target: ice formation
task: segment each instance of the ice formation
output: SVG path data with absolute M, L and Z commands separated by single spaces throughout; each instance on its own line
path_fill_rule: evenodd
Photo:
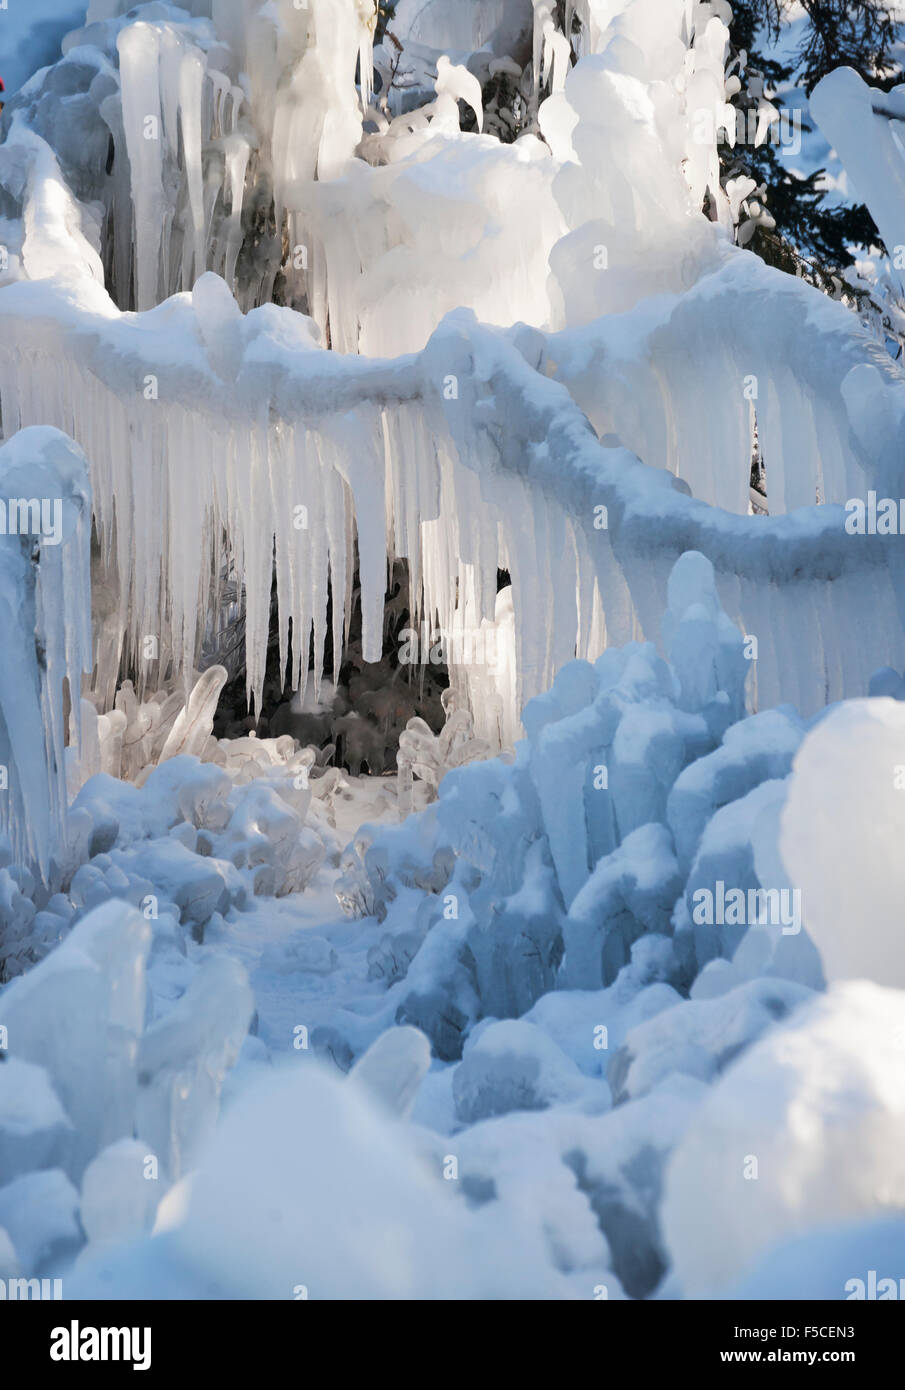
M 657 627 L 666 571 L 684 549 L 698 548 L 714 562 L 726 612 L 759 642 L 757 700 L 791 697 L 809 712 L 837 695 L 860 693 L 872 669 L 901 659 L 898 558 L 875 537 L 847 536 L 835 503 L 896 482 L 903 411 L 899 375 L 843 307 L 731 245 L 732 210 L 713 175 L 714 152 L 691 129 L 700 109 L 721 110 L 726 27 L 719 8 L 673 0 L 654 25 L 649 0 L 583 13 L 582 60 L 540 105 L 538 120 L 572 124 L 569 151 L 553 152 L 528 130 L 515 144 L 422 126 L 370 151 L 368 163 L 356 157 L 368 84 L 356 109 L 355 56 L 370 40 L 352 0 L 344 0 L 341 23 L 326 41 L 317 6 L 283 10 L 280 37 L 262 10 L 244 25 L 228 5 L 208 20 L 152 4 L 132 19 L 99 12 L 68 48 L 64 69 L 98 55 L 89 93 L 124 124 L 136 235 L 119 227 L 115 256 L 135 256 L 139 317 L 117 313 L 91 267 L 60 285 L 50 257 L 2 297 L 5 325 L 60 387 L 47 399 L 20 353 L 3 355 L 0 388 L 10 426 L 50 422 L 72 431 L 91 461 L 107 608 L 96 678 L 107 710 L 121 659 L 144 680 L 195 668 L 213 598 L 211 578 L 226 562 L 245 591 L 248 690 L 260 702 L 269 609 L 271 544 L 275 543 L 283 658 L 295 632 L 293 684 L 305 682 L 304 633 L 313 630 L 318 680 L 330 590 L 334 658 L 342 650 L 353 552 L 362 570 L 365 659 L 377 658 L 378 617 L 388 559 L 409 558 L 414 608 L 450 631 L 494 623 L 492 575 L 502 566 L 513 574 L 517 681 L 504 695 L 510 729 L 525 699 L 545 688 L 562 662 Z M 247 307 L 270 295 L 244 292 L 221 254 L 201 244 L 204 227 L 222 243 L 241 234 L 229 196 L 208 209 L 223 167 L 237 194 L 244 177 L 218 149 L 246 104 L 253 158 L 271 168 L 278 228 L 285 207 L 287 245 L 304 251 L 305 304 L 334 349 L 381 354 L 381 362 L 324 355 L 307 320 L 267 304 L 242 318 L 224 286 L 198 271 L 220 271 Z M 499 263 L 500 234 L 468 225 L 509 178 L 521 208 L 533 178 L 531 248 Z M 769 463 L 769 520 L 746 517 L 753 412 Z M 707 339 L 726 379 L 708 389 L 712 418 L 702 435 L 695 405 L 703 385 L 687 343 Z M 862 667 L 841 658 L 852 609 L 868 602 L 879 618 L 857 645 Z M 492 334 L 446 312 L 465 303 L 488 322 L 522 321 L 557 332 Z M 125 174 L 115 157 L 112 172 L 82 171 L 82 191 L 102 204 Z M 717 202 L 717 222 L 687 216 L 709 186 Z M 30 90 L 19 99 L 38 127 L 59 138 Z M 528 625 L 547 610 L 545 648 L 533 650 Z M 479 725 L 483 711 L 465 668 L 458 674 Z M 437 189 L 453 181 L 463 205 L 435 202 Z M 140 139 L 137 121 L 160 118 L 159 139 Z M 392 324 L 414 324 L 413 305 L 424 325 L 401 341 Z M 182 233 L 182 252 L 169 251 L 168 218 Z M 550 255 L 549 295 L 532 301 Z M 295 76 L 274 96 L 273 65 Z M 146 635 L 159 641 L 151 666 L 140 657 Z M 127 466 L 126 431 L 145 461 Z M 132 523 L 113 528 L 113 497 Z M 646 55 L 643 70 L 627 56 L 632 42 Z M 180 286 L 193 293 L 152 307 Z M 238 68 L 251 88 L 239 103 Z M 162 518 L 149 534 L 147 510 Z
M 775 1290 L 770 1263 L 791 1237 L 805 1283 L 828 1250 L 835 1280 L 849 1249 L 902 1262 L 902 972 L 898 857 L 905 649 L 904 564 L 893 535 L 851 533 L 847 503 L 902 492 L 905 376 L 851 309 L 744 250 L 761 208 L 750 180 L 720 185 L 717 133 L 733 137 L 726 0 L 402 1 L 383 40 L 371 0 L 94 1 L 62 54 L 11 98 L 0 122 L 0 471 L 3 667 L 0 682 L 0 1272 L 66 1272 L 68 1297 L 238 1297 L 758 1297 Z M 842 71 L 817 88 L 812 110 L 871 204 L 888 248 L 903 240 L 900 91 L 880 95 Z M 435 659 L 450 679 L 428 722 L 392 682 L 386 634 L 404 610 L 414 670 Z M 277 664 L 293 696 L 267 737 L 248 720 L 223 737 L 216 711 L 239 672 L 256 718 Z M 754 439 L 766 462 L 766 493 L 750 495 Z M 407 583 L 388 619 L 386 591 L 398 569 Z M 239 624 L 243 650 L 221 650 L 223 627 Z M 759 136 L 777 113 L 760 91 Z
M 768 1246 L 801 1231 L 857 1218 L 877 1217 L 884 1210 L 901 1210 L 905 1180 L 901 1156 L 905 1084 L 905 1050 L 895 1045 L 905 1019 L 902 992 L 863 983 L 837 987 L 802 1011 L 787 1027 L 763 1037 L 713 1089 L 671 1160 L 667 1175 L 662 1221 L 677 1277 L 688 1297 L 701 1297 L 734 1283 Z M 719 1243 L 703 1239 L 697 1214 L 705 1200 L 722 1233 Z M 745 1177 L 754 1159 L 756 1180 Z
M 62 859 L 66 808 L 64 683 L 71 695 L 80 689 L 83 674 L 92 670 L 89 579 L 91 493 L 84 455 L 54 428 L 36 428 L 20 431 L 0 449 L 0 508 L 4 537 L 0 560 L 2 567 L 2 643 L 6 656 L 0 676 L 0 754 L 4 775 L 0 822 L 16 862 L 32 866 L 46 881 L 53 877 L 52 859 Z
M 801 887 L 806 913 L 829 980 L 864 979 L 905 990 L 901 919 L 897 904 L 905 887 L 898 882 L 902 861 L 897 849 L 901 839 L 903 807 L 900 791 L 905 767 L 902 763 L 905 706 L 898 700 L 880 698 L 848 702 L 830 713 L 796 756 L 791 791 L 782 814 L 782 858 L 788 874 Z M 838 815 L 839 806 L 845 805 L 848 823 L 844 834 Z
M 781 813 L 811 790 L 812 765 L 835 768 L 858 702 L 806 722 L 789 709 L 744 716 L 745 656 L 713 597 L 713 570 L 692 553 L 674 569 L 663 626 L 672 667 L 647 643 L 609 650 L 595 664 L 572 662 L 524 712 L 527 736 L 511 758 L 475 762 L 445 775 L 435 804 L 396 827 L 360 829 L 336 892 L 364 917 L 351 940 L 340 925 L 262 949 L 259 939 L 279 899 L 255 895 L 258 852 L 271 864 L 295 796 L 308 816 L 318 802 L 285 764 L 219 765 L 182 754 L 160 763 L 138 788 L 98 773 L 81 790 L 72 813 L 89 856 L 68 887 L 65 942 L 0 994 L 8 1051 L 0 1100 L 0 1202 L 20 1204 L 18 1183 L 42 1180 L 47 1222 L 11 1222 L 17 1268 L 43 1271 L 79 1254 L 68 1288 L 102 1298 L 112 1277 L 123 1296 L 144 1296 L 164 1279 L 190 1296 L 317 1297 L 392 1290 L 366 1256 L 391 1225 L 404 1246 L 392 1288 L 402 1296 L 469 1296 L 647 1297 L 671 1269 L 672 1290 L 690 1295 L 736 1288 L 776 1239 L 856 1215 L 872 1221 L 897 1195 L 894 1148 L 874 1129 L 899 1123 L 901 1087 L 895 1076 L 901 993 L 864 984 L 821 996 L 822 978 L 803 945 L 839 934 L 849 908 L 843 898 L 817 900 L 805 869 L 806 921 L 795 939 L 758 920 L 733 933 L 701 931 L 688 913 L 687 895 L 716 880 L 771 889 L 791 842 Z M 833 1131 L 831 1145 L 781 1117 L 810 1084 L 816 1048 L 826 1082 L 811 1112 Z M 303 1124 L 310 1183 L 282 1171 L 289 1125 Z M 716 1250 L 696 1214 L 719 1195 L 733 1236 Z M 752 1108 L 748 1071 L 767 1067 L 778 1113 Z M 279 981 L 312 982 L 286 1013 L 267 1002 Z M 266 1059 L 297 1038 L 301 1012 L 304 1048 L 272 1080 Z M 853 937 L 847 974 L 870 970 L 870 942 Z M 779 1163 L 807 1175 L 800 1195 L 776 1179 L 771 1156 Z M 156 1218 L 139 1170 L 150 1158 L 159 1166 Z M 747 1207 L 743 1163 L 751 1153 L 764 1165 Z M 251 1258 L 272 1210 L 281 1213 L 265 1258 Z M 319 813 L 311 826 L 336 858 L 340 841 Z M 219 1234 L 208 1213 L 228 1197 L 232 1218 Z M 102 1064 L 110 1074 L 103 1103 L 91 1079 Z M 254 1001 L 239 947 L 263 1014 L 247 1037 Z M 862 706 L 889 719 L 889 699 Z M 831 1098 L 851 1098 L 840 1124 Z M 363 1188 L 341 1165 L 372 1174 Z

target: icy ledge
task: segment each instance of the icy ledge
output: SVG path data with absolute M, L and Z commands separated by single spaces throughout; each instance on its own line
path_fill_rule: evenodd
M 326 639 L 328 587 L 333 589 L 333 652 L 343 651 L 356 542 L 363 590 L 364 659 L 380 659 L 387 559 L 409 558 L 415 606 L 452 634 L 495 621 L 497 568 L 513 575 L 517 682 L 499 693 L 509 742 L 525 701 L 545 688 L 565 661 L 658 629 L 669 570 L 684 550 L 696 549 L 713 561 L 721 603 L 733 624 L 757 639 L 756 700 L 761 705 L 789 698 L 807 713 L 842 695 L 862 693 L 877 666 L 899 666 L 904 645 L 902 559 L 888 537 L 848 535 L 843 506 L 802 507 L 784 517 L 756 518 L 732 514 L 686 494 L 670 472 L 645 465 L 619 444 L 601 443 L 565 387 L 542 372 L 547 340 L 532 330 L 496 331 L 480 327 L 466 310 L 447 316 L 421 353 L 386 361 L 342 357 L 317 349 L 306 318 L 268 305 L 243 317 L 222 281 L 206 274 L 190 296 L 180 295 L 146 314 L 120 314 L 97 283 L 19 282 L 0 291 L 3 338 L 17 350 L 0 349 L 0 396 L 7 430 L 46 420 L 70 431 L 91 460 L 94 506 L 110 610 L 96 651 L 98 688 L 109 706 L 123 654 L 149 683 L 168 670 L 194 670 L 211 602 L 211 576 L 228 562 L 247 591 L 246 658 L 249 692 L 259 704 L 267 645 L 272 553 L 275 540 L 283 657 L 290 631 L 314 634 L 316 682 Z M 873 411 L 875 370 L 866 363 L 847 375 L 861 426 L 887 454 L 898 437 L 899 383 L 884 384 L 891 407 Z M 473 706 L 472 685 L 487 675 L 464 660 L 451 671 Z M 158 666 L 143 659 L 144 638 L 156 637 Z M 500 739 L 497 715 L 490 730 L 476 724 L 478 736 Z M 293 684 L 306 682 L 297 644 Z

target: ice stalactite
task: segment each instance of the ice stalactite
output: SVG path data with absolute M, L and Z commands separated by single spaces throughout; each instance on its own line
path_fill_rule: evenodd
M 135 304 L 140 311 L 150 308 L 157 302 L 160 277 L 159 247 L 166 244 L 165 221 L 167 212 L 163 180 L 163 157 L 161 137 L 161 105 L 157 73 L 159 45 L 158 33 L 149 26 L 138 24 L 123 29 L 118 42 L 123 98 L 123 122 L 130 167 L 132 199 L 134 211 L 134 258 Z
M 268 140 L 272 164 L 275 213 L 278 228 L 286 216 L 290 257 L 284 268 L 288 284 L 296 293 L 306 295 L 311 313 L 324 333 L 328 324 L 330 288 L 322 239 L 312 246 L 309 212 L 313 182 L 334 180 L 346 172 L 362 136 L 363 111 L 369 103 L 372 83 L 372 45 L 375 10 L 366 0 L 312 0 L 293 20 L 298 36 L 291 64 L 287 66 L 286 80 L 277 90 Z M 360 94 L 355 86 L 356 64 L 360 72 Z M 262 82 L 272 81 L 272 75 L 262 73 Z
M 189 289 L 206 269 L 221 272 L 247 305 L 270 299 L 276 274 L 282 269 L 290 295 L 308 299 L 323 329 L 327 315 L 325 274 L 320 247 L 311 246 L 307 214 L 313 181 L 333 179 L 344 173 L 362 137 L 362 113 L 370 99 L 375 10 L 369 0 L 311 0 L 303 6 L 281 0 L 275 5 L 214 4 L 214 29 L 202 19 L 191 23 L 140 9 L 135 19 L 109 20 L 119 61 L 119 101 L 110 97 L 103 111 L 119 154 L 127 158 L 135 227 L 123 226 L 122 196 L 116 234 L 134 244 L 135 306 L 146 310 L 179 289 Z M 243 285 L 234 284 L 243 237 L 247 179 L 252 179 L 266 218 L 268 190 L 272 195 L 275 228 L 265 242 L 267 264 L 246 266 Z M 128 284 L 117 284 L 120 303 L 128 304 Z M 289 255 L 283 256 L 283 233 L 288 237 Z
M 481 81 L 462 63 L 440 52 L 434 61 L 436 98 L 361 136 L 368 99 L 373 13 L 361 0 L 315 0 L 301 8 L 282 0 L 278 6 L 214 4 L 213 24 L 144 6 L 128 17 L 109 18 L 71 36 L 73 55 L 95 42 L 119 71 L 104 67 L 89 92 L 111 131 L 116 153 L 108 178 L 95 170 L 93 193 L 111 207 L 113 296 L 128 308 L 131 256 L 143 308 L 192 285 L 203 268 L 222 274 L 245 308 L 272 298 L 276 284 L 286 302 L 306 306 L 335 349 L 385 355 L 421 348 L 445 312 L 467 304 L 487 323 L 557 324 L 562 286 L 554 282 L 552 305 L 545 284 L 551 250 L 556 271 L 590 258 L 604 244 L 610 272 L 576 297 L 579 313 L 623 310 L 645 293 L 687 287 L 713 255 L 713 228 L 686 213 L 699 207 L 716 157 L 716 132 L 702 142 L 696 121 L 703 96 L 720 111 L 725 24 L 704 5 L 694 10 L 697 27 L 682 28 L 688 6 L 675 0 L 652 30 L 649 0 L 582 14 L 581 48 L 592 70 L 570 73 L 566 40 L 543 5 L 536 11 L 546 96 L 538 119 L 549 144 L 526 132 L 512 145 L 458 132 L 457 98 L 467 96 L 480 121 Z M 532 13 L 526 4 L 517 25 L 514 8 L 500 32 L 515 34 Z M 574 150 L 569 136 L 579 118 L 587 133 Z M 717 183 L 712 192 L 725 222 L 728 204 Z M 653 160 L 658 175 L 639 179 Z
M 699 549 L 714 563 L 722 604 L 741 629 L 758 637 L 757 699 L 793 698 L 806 711 L 846 693 L 859 693 L 877 666 L 902 663 L 901 565 L 879 537 L 847 535 L 841 506 L 800 507 L 786 517 L 750 518 L 691 497 L 667 471 L 651 468 L 611 440 L 602 445 L 568 392 L 543 369 L 549 341 L 525 329 L 510 336 L 480 328 L 469 314 L 451 315 L 420 355 L 376 362 L 318 351 L 305 318 L 269 305 L 242 317 L 222 282 L 206 276 L 191 299 L 179 297 L 143 316 L 118 315 L 97 285 L 85 280 L 78 291 L 24 283 L 3 290 L 0 313 L 18 347 L 0 354 L 0 395 L 9 429 L 46 419 L 71 431 L 90 459 L 107 617 L 96 625 L 96 692 L 109 710 L 122 657 L 136 672 L 139 694 L 196 669 L 213 596 L 213 577 L 228 565 L 245 591 L 246 686 L 259 710 L 269 633 L 272 566 L 276 555 L 281 655 L 288 656 L 291 623 L 295 686 L 309 680 L 304 650 L 313 634 L 315 686 L 322 670 L 331 590 L 334 662 L 344 649 L 356 546 L 362 587 L 363 659 L 381 659 L 387 566 L 397 555 L 410 561 L 414 625 L 445 634 L 452 680 L 478 718 L 477 736 L 506 742 L 525 700 L 546 687 L 561 664 L 643 631 L 658 633 L 668 570 L 685 549 Z M 893 459 L 902 386 L 895 370 L 877 384 L 884 407 L 858 416 L 864 454 Z M 850 387 L 859 331 L 844 309 L 791 281 L 834 320 L 826 352 Z M 491 700 L 486 650 L 473 654 L 510 621 L 497 610 L 497 571 L 511 574 L 513 614 Z M 871 627 L 842 659 L 855 615 L 869 605 L 876 618 Z M 568 377 L 582 359 L 561 353 Z M 772 285 L 788 279 L 767 271 Z
M 134 222 L 128 240 L 133 246 L 134 299 L 138 310 L 149 309 L 175 290 L 190 287 L 206 268 L 234 270 L 239 243 L 238 234 L 250 144 L 236 124 L 244 98 L 242 90 L 212 64 L 215 54 L 206 53 L 180 26 L 137 22 L 121 26 L 116 42 L 119 58 L 122 132 L 128 164 Z M 205 172 L 217 149 L 222 172 L 218 187 Z M 120 127 L 110 117 L 115 140 Z M 119 237 L 127 233 L 120 221 Z M 119 285 L 121 299 L 128 287 Z
M 756 409 L 759 447 L 771 464 L 766 483 L 770 514 L 788 513 L 821 500 L 841 503 L 872 488 L 897 495 L 903 483 L 901 442 L 905 436 L 905 383 L 900 369 L 846 308 L 818 294 L 796 277 L 778 274 L 750 254 L 729 248 L 715 270 L 683 294 L 664 294 L 629 326 L 625 317 L 607 317 L 546 337 L 545 370 L 566 384 L 601 436 L 613 435 L 647 461 L 659 460 L 686 482 L 695 496 L 737 513 L 747 512 L 752 437 L 750 408 Z M 707 399 L 707 429 L 701 429 L 701 396 Z M 701 367 L 706 342 L 707 368 Z
M 213 5 L 213 25 L 143 6 L 134 15 L 110 18 L 72 36 L 73 43 L 98 43 L 112 66 L 91 94 L 112 134 L 116 153 L 108 176 L 96 170 L 92 192 L 107 203 L 113 245 L 110 290 L 122 307 L 148 308 L 174 292 L 190 289 L 203 268 L 222 274 L 245 309 L 272 298 L 276 282 L 285 301 L 305 306 L 340 351 L 395 352 L 421 346 L 445 312 L 468 302 L 491 322 L 546 321 L 546 252 L 564 228 L 548 191 L 553 169 L 547 148 L 534 135 L 511 147 L 459 135 L 457 98 L 465 94 L 481 122 L 481 83 L 464 65 L 440 55 L 436 62 L 436 100 L 377 135 L 368 134 L 367 161 L 356 159 L 369 106 L 374 18 L 370 0 L 314 0 L 303 8 L 284 0 L 277 6 Z M 439 190 L 468 180 L 469 194 L 455 208 L 437 197 Z M 436 218 L 422 228 L 414 214 L 419 193 L 436 202 Z M 540 220 L 527 225 L 521 213 L 528 178 Z M 514 239 L 518 245 L 501 275 L 498 248 Z M 437 230 L 449 245 L 438 277 Z M 412 305 L 413 323 L 407 328 L 399 297 Z M 129 295 L 134 261 L 135 299 Z
M 320 352 L 312 319 L 268 304 L 244 317 L 224 282 L 209 274 L 147 313 L 119 314 L 82 261 L 67 284 L 14 284 L 3 291 L 0 313 L 17 346 L 0 352 L 0 388 L 6 429 L 49 420 L 75 437 L 91 460 L 98 540 L 95 698 L 109 712 L 123 658 L 135 673 L 139 701 L 178 674 L 191 689 L 220 574 L 229 573 L 244 601 L 247 693 L 260 710 L 276 560 L 280 661 L 293 652 L 292 685 L 306 686 L 308 637 L 313 638 L 315 697 L 322 670 L 331 594 L 334 663 L 343 656 L 356 558 L 362 582 L 362 649 L 366 662 L 381 658 L 387 569 L 397 556 L 409 559 L 414 625 L 445 634 L 453 683 L 486 742 L 508 742 L 525 698 L 544 688 L 562 663 L 658 626 L 670 565 L 690 547 L 712 560 L 725 611 L 758 640 L 757 699 L 779 698 L 789 685 L 805 710 L 863 686 L 876 665 L 901 663 L 902 619 L 897 566 L 870 537 L 845 536 L 838 504 L 865 485 L 899 486 L 903 408 L 902 373 L 877 355 L 847 310 L 732 246 L 725 226 L 700 214 L 716 151 L 715 129 L 692 159 L 699 110 L 717 127 L 724 101 L 725 7 L 671 0 L 583 6 L 582 59 L 544 103 L 563 142 L 555 156 L 531 133 L 508 146 L 415 113 L 375 137 L 376 168 L 354 157 L 363 115 L 354 72 L 371 30 L 359 6 L 216 6 L 210 23 L 151 14 L 101 22 L 106 45 L 119 44 L 122 115 L 144 238 L 135 262 L 143 301 L 190 281 L 211 256 L 213 230 L 225 265 L 240 252 L 244 181 L 273 179 L 279 229 L 298 236 L 311 307 L 339 353 Z M 773 517 L 747 518 L 752 406 L 755 400 Z M 855 656 L 843 660 L 844 634 L 866 601 L 879 618 Z M 469 656 L 502 622 L 508 633 L 500 672 Z M 444 66 L 450 116 L 469 74 Z M 512 615 L 497 612 L 497 571 L 510 572 Z M 475 312 L 488 323 L 530 323 L 504 333 L 476 325 Z M 160 124 L 155 149 L 139 125 L 146 116 Z
M 91 494 L 85 458 L 72 442 L 52 428 L 23 429 L 0 449 L 0 565 L 3 574 L 1 623 L 4 658 L 0 670 L 0 762 L 5 779 L 0 798 L 0 826 L 10 838 L 14 862 L 32 866 L 47 884 L 54 878 L 54 864 L 65 850 L 65 814 L 67 807 L 64 749 L 66 741 L 64 684 L 71 699 L 81 688 L 82 673 L 91 673 L 92 661 L 89 555 L 91 527 Z

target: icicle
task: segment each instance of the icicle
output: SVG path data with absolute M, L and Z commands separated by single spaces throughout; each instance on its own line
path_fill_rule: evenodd
M 162 120 L 158 75 L 160 35 L 152 25 L 137 23 L 121 29 L 117 41 L 120 60 L 123 123 L 131 175 L 131 186 L 134 209 L 135 279 L 136 307 L 140 310 L 151 308 L 158 300 L 160 230 L 166 218 L 166 202 L 163 189 Z
M 80 739 L 79 696 L 82 674 L 91 670 L 91 610 L 89 572 L 91 496 L 84 456 L 54 428 L 24 429 L 0 449 L 0 487 L 3 525 L 0 537 L 0 568 L 2 572 L 0 615 L 4 660 L 0 667 L 0 759 L 5 779 L 0 804 L 0 826 L 10 835 L 13 854 L 20 864 L 30 863 L 48 885 L 53 886 L 54 866 L 65 846 L 64 818 L 67 806 L 64 711 L 64 681 L 68 686 L 73 712 L 72 730 L 76 750 Z
M 197 51 L 184 52 L 181 58 L 179 72 L 180 117 L 192 236 L 187 242 L 183 255 L 183 285 L 187 286 L 205 270 L 205 228 L 203 203 L 201 115 L 204 66 Z

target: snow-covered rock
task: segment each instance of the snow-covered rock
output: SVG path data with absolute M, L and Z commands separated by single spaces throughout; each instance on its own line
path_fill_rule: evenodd
M 554 1104 L 569 1104 L 585 1097 L 590 1105 L 595 1088 L 582 1075 L 578 1068 L 539 1027 L 524 1020 L 505 1020 L 477 1030 L 453 1076 L 453 1095 L 457 1117 L 466 1124 L 517 1110 L 543 1110 Z M 608 1102 L 609 1096 L 601 1089 L 596 1102 L 603 1108 Z
M 122 902 L 110 902 L 89 913 L 51 954 L 0 992 L 0 1004 L 10 1057 L 43 1066 L 73 1126 L 73 1143 L 66 1170 L 78 1176 L 98 1148 L 130 1133 L 135 1102 L 137 1045 L 145 1020 L 145 968 L 151 933 L 148 922 Z
M 152 1023 L 142 1035 L 137 1054 L 138 1095 L 135 1114 L 138 1133 L 147 1141 L 172 1180 L 183 1174 L 194 1153 L 214 1127 L 218 1115 L 220 1094 L 225 1074 L 236 1061 L 254 1012 L 254 1002 L 244 967 L 226 955 L 206 958 L 181 998 L 165 1016 Z
M 666 1076 L 676 1072 L 710 1082 L 716 1077 L 768 1029 L 785 1018 L 811 996 L 810 990 L 787 981 L 757 979 L 715 999 L 683 1001 L 632 1028 L 607 1070 L 616 1103 L 631 1098 L 637 1098 L 654 1090 Z
M 61 1169 L 53 1168 L 22 1175 L 0 1189 L 0 1228 L 6 1231 L 15 1249 L 18 1264 L 25 1277 L 45 1277 L 69 1260 L 84 1240 L 79 1220 L 79 1194 Z
M 31 1170 L 62 1166 L 66 1163 L 68 1147 L 72 1139 L 72 1126 L 43 1068 L 14 1056 L 5 1056 L 2 1061 L 3 1071 L 0 1080 L 0 1186 Z
M 89 1242 L 98 1243 L 125 1241 L 151 1229 L 159 1197 L 159 1184 L 153 1154 L 149 1153 L 147 1145 L 136 1139 L 125 1138 L 102 1150 L 87 1167 L 82 1179 L 80 1209 L 81 1222 Z

